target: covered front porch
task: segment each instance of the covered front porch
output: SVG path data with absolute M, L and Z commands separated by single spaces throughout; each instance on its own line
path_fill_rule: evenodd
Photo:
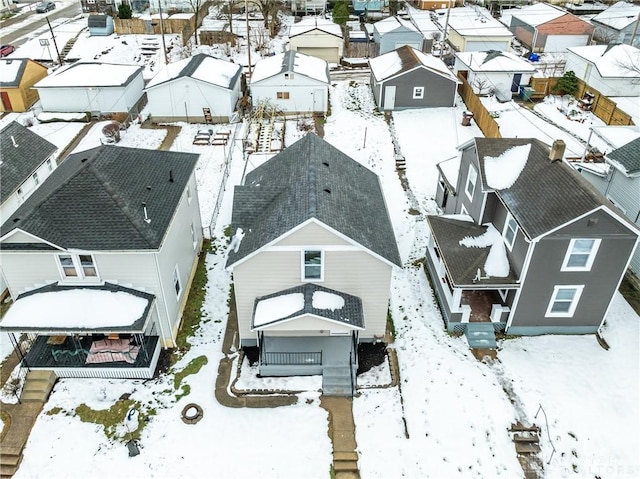
M 153 377 L 161 350 L 161 343 L 154 318 L 155 295 L 107 283 L 96 287 L 49 285 L 20 295 L 11 307 L 0 324 L 0 329 L 8 333 L 20 362 L 21 367 L 26 370 L 52 370 L 59 377 L 148 378 Z

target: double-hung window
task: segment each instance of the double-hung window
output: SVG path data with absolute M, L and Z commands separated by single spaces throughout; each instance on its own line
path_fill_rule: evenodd
M 510 252 L 512 249 L 517 235 L 518 227 L 517 223 L 513 217 L 509 212 L 508 214 L 505 223 L 503 234 L 505 244 Z
M 63 278 L 68 279 L 87 279 L 98 278 L 98 274 L 94 259 L 91 254 L 80 254 L 78 255 L 66 254 L 57 255 Z
M 601 242 L 601 239 L 572 239 L 567 250 L 562 266 L 561 271 L 590 271 Z
M 572 317 L 576 309 L 582 293 L 584 285 L 560 285 L 554 287 L 553 293 L 546 312 L 546 317 Z
M 316 280 L 323 281 L 323 253 L 319 250 L 303 250 L 303 269 L 302 273 L 304 281 L 312 281 Z
M 414 87 L 413 90 L 413 99 L 423 99 L 424 97 L 424 87 Z
M 473 165 L 470 164 L 469 167 L 467 178 L 465 186 L 465 192 L 467 196 L 472 201 L 475 190 L 477 179 L 477 172 Z

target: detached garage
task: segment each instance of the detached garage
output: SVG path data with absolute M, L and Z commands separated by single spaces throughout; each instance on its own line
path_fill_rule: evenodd
M 561 52 L 566 52 L 569 47 L 585 46 L 590 44 L 595 29 L 593 25 L 570 13 L 548 4 L 539 3 L 516 10 L 511 16 L 510 30 L 519 41 L 531 51 L 552 53 Z
M 413 108 L 442 107 L 454 107 L 458 81 L 455 76 L 447 67 L 443 61 L 430 54 L 423 53 L 409 46 L 404 46 L 396 50 L 370 60 L 371 76 L 371 85 L 377 106 L 382 111 L 389 111 Z
M 329 20 L 319 17 L 306 17 L 301 21 L 290 26 L 290 50 L 295 51 L 321 59 L 329 63 L 333 63 L 338 64 L 343 55 L 344 47 L 344 40 L 340 26 Z

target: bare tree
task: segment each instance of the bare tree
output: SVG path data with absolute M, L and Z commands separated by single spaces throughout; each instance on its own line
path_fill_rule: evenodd
M 199 22 L 199 13 L 201 8 L 203 4 L 203 0 L 188 0 L 192 10 L 194 14 L 194 33 L 193 33 L 195 44 L 198 45 L 198 36 L 197 34 Z
M 280 0 L 250 0 L 251 3 L 257 6 L 263 16 L 264 27 L 268 29 L 271 36 L 275 36 L 277 34 L 280 25 L 278 16 L 278 12 L 283 9 L 284 3 Z
M 636 84 L 640 83 L 640 53 L 636 48 L 634 52 L 628 51 L 626 53 L 625 58 L 619 58 L 615 63 L 620 69 L 633 75 L 633 77 L 629 79 L 631 83 Z
M 477 94 L 479 95 L 483 95 L 484 91 L 485 90 L 490 91 L 491 87 L 491 86 L 490 82 L 486 79 L 484 79 L 479 77 L 474 80 L 473 86 L 478 90 Z
M 238 5 L 243 1 L 241 0 L 217 0 L 213 3 L 218 9 L 218 18 L 224 17 L 227 21 L 229 26 L 229 32 L 233 35 L 233 15 L 236 10 Z

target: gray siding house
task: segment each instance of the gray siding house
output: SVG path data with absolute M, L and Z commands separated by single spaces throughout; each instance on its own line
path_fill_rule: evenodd
M 233 274 L 240 341 L 242 348 L 259 347 L 259 374 L 275 376 L 323 374 L 323 394 L 352 395 L 355 389 L 358 343 L 383 341 L 385 335 L 392 268 L 401 264 L 394 236 L 378 176 L 312 133 L 306 136 L 248 174 L 243 185 L 235 187 L 232 220 L 233 237 L 227 267 Z
M 405 45 L 408 45 L 416 49 L 421 51 L 425 50 L 425 40 L 421 32 L 412 22 L 393 16 L 377 22 L 373 24 L 373 41 L 379 45 L 379 54 L 381 55 L 397 49 Z M 429 51 L 431 47 L 429 44 Z
M 594 39 L 606 44 L 619 43 L 631 45 L 633 40 L 633 46 L 640 47 L 640 35 L 637 35 L 637 20 L 640 13 L 640 5 L 624 1 L 619 1 L 594 17 L 590 21 L 595 27 Z
M 431 231 L 426 256 L 428 269 L 448 330 L 467 334 L 471 347 L 495 347 L 494 330 L 516 335 L 596 333 L 604 321 L 614 295 L 627 268 L 638 237 L 638 230 L 570 166 L 563 161 L 564 143 L 558 140 L 551 148 L 536 139 L 477 138 L 461 146 L 458 172 L 454 173 L 455 162 L 443 164 L 439 168 L 441 179 L 437 200 L 445 215 L 427 217 Z
M 637 138 L 610 152 L 605 155 L 605 162 L 611 166 L 605 172 L 601 173 L 597 170 L 579 166 L 580 173 L 593 185 L 631 221 L 640 228 L 640 138 Z M 630 271 L 635 277 L 636 282 L 640 282 L 640 248 L 637 248 L 629 266 Z
M 409 46 L 403 46 L 398 49 L 370 60 L 371 76 L 371 85 L 376 103 L 380 110 L 388 111 L 412 108 L 439 107 L 451 107 L 455 105 L 455 99 L 458 80 L 442 61 L 430 54 L 423 53 Z
M 103 146 L 69 156 L 50 176 L 0 227 L 0 262 L 14 303 L 0 323 L 0 329 L 15 336 L 28 333 L 34 341 L 26 348 L 16 345 L 24 367 L 54 371 L 58 377 L 93 377 L 148 378 L 153 376 L 161 348 L 173 346 L 202 243 L 202 231 L 194 170 L 199 156 L 191 154 L 108 146 Z

